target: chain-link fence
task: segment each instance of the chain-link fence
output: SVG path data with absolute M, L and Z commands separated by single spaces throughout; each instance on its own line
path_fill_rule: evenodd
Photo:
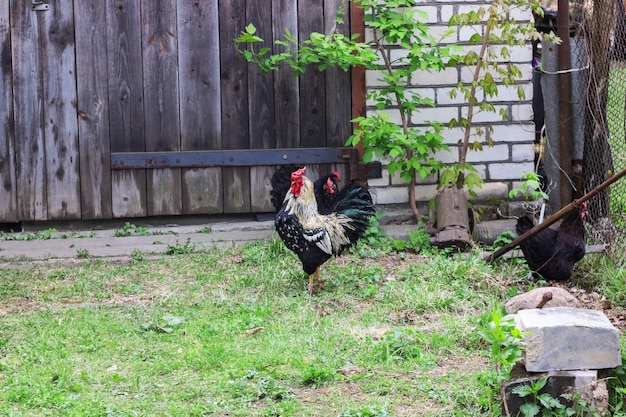
M 585 121 L 585 139 L 582 178 L 583 191 L 588 192 L 626 166 L 626 18 L 623 0 L 577 0 L 572 6 L 572 20 L 575 36 L 583 38 L 585 46 L 583 59 L 589 63 L 589 83 L 583 86 L 586 98 Z M 592 243 L 606 243 L 621 253 L 626 245 L 626 178 L 616 182 L 612 186 L 589 201 L 590 225 L 588 236 Z
M 570 179 L 575 188 L 574 196 L 580 196 L 596 188 L 611 176 L 626 166 L 626 0 L 573 0 L 570 4 L 571 60 L 572 98 L 572 136 L 581 135 L 580 141 L 572 140 L 572 167 Z M 621 259 L 626 245 L 626 178 L 622 178 L 588 201 L 587 244 L 607 244 L 608 252 L 619 254 Z M 557 12 L 550 9 L 550 4 L 546 4 L 546 16 L 540 19 L 543 31 L 556 30 Z M 550 104 L 546 102 L 546 113 Z M 569 202 L 560 202 L 563 206 Z

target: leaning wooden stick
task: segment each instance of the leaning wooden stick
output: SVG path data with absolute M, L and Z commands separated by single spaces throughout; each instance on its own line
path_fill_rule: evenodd
M 624 168 L 588 193 L 565 206 L 558 211 L 547 218 L 541 223 L 536 225 L 526 232 L 493 253 L 485 257 L 485 261 L 490 262 L 503 255 L 530 237 L 545 229 L 563 217 L 569 212 L 582 203 L 593 197 L 605 188 L 609 186 L 621 178 L 626 174 L 626 168 Z

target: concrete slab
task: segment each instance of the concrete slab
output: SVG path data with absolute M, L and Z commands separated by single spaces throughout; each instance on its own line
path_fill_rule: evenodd
M 32 261 L 76 260 L 83 258 L 123 259 L 131 257 L 135 251 L 150 255 L 162 255 L 172 246 L 189 244 L 194 246 L 195 250 L 200 251 L 212 246 L 221 247 L 244 244 L 276 237 L 273 219 L 262 221 L 232 221 L 186 225 L 173 225 L 148 227 L 145 236 L 132 232 L 131 236 L 120 237 L 115 235 L 121 228 L 63 231 L 52 233 L 53 238 L 46 240 L 39 239 L 31 240 L 0 240 L 0 267 L 12 267 L 18 264 L 25 265 Z M 388 235 L 397 239 L 406 238 L 409 232 L 418 228 L 413 224 L 388 224 L 382 226 Z M 19 237 L 19 233 L 13 237 Z
M 596 370 L 616 367 L 621 364 L 620 345 L 620 333 L 610 322 L 602 311 L 567 307 L 554 307 L 539 309 L 520 310 L 516 315 L 517 326 L 521 331 L 530 333 L 523 338 L 526 346 L 524 362 L 527 372 L 540 372 L 562 370 Z

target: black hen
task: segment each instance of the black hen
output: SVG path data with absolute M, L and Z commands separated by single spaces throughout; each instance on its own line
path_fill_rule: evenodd
M 334 204 L 337 198 L 338 188 L 337 184 L 340 180 L 340 174 L 335 170 L 331 174 L 320 177 L 314 183 L 314 193 L 318 207 L 319 214 L 327 214 L 331 213 Z M 271 180 L 272 188 L 270 192 L 272 204 L 278 212 L 283 204 L 285 197 L 291 186 L 291 174 L 302 167 L 298 167 L 292 164 L 279 167 L 274 173 Z
M 566 215 L 557 229 L 546 228 L 520 244 L 523 253 L 527 263 L 532 272 L 534 278 L 542 278 L 546 280 L 563 281 L 571 278 L 574 264 L 585 256 L 585 235 L 583 221 L 586 210 L 586 204 L 582 203 L 580 208 L 576 208 Z M 518 219 L 516 226 L 517 235 L 521 235 L 532 228 L 534 224 L 531 218 L 526 216 Z
M 332 255 L 339 255 L 362 237 L 369 224 L 369 217 L 375 214 L 370 193 L 364 188 L 356 184 L 352 184 L 346 187 L 338 193 L 335 203 L 330 213 L 326 215 L 319 213 L 312 182 L 304 176 L 305 167 L 292 173 L 290 186 L 283 205 L 275 217 L 275 228 L 288 249 L 296 253 L 302 264 L 304 270 L 309 276 L 308 290 L 312 293 L 324 287 L 319 274 L 319 269 Z M 317 287 L 313 284 L 317 277 Z

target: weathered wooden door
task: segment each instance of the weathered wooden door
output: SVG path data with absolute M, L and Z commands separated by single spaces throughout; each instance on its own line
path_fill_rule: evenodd
M 253 23 L 268 42 L 281 36 L 286 28 L 303 38 L 313 31 L 330 32 L 340 0 L 50 0 L 48 11 L 34 11 L 30 1 L 0 2 L 0 96 L 4 103 L 0 108 L 0 221 L 101 219 L 166 215 L 270 212 L 269 179 L 277 163 L 312 163 L 312 173 L 338 167 L 346 173 L 349 160 L 343 146 L 350 132 L 351 104 L 350 74 L 334 68 L 324 73 L 313 71 L 294 79 L 288 69 L 263 76 L 236 51 L 233 40 L 248 23 Z M 347 32 L 347 24 L 337 29 Z

